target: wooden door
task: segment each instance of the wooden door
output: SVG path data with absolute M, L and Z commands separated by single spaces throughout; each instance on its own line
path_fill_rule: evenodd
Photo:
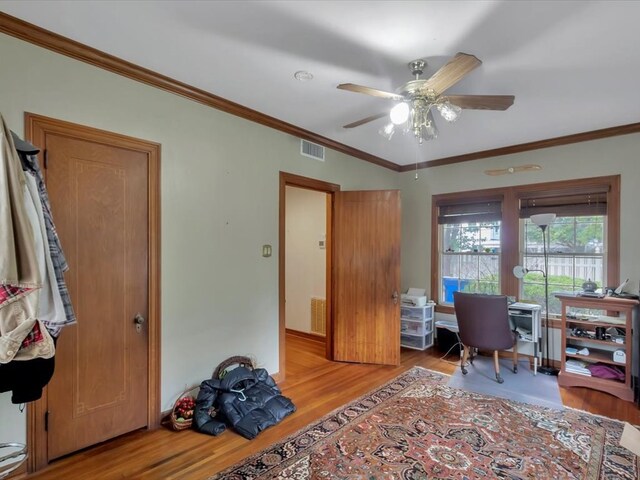
M 48 389 L 48 415 L 47 456 L 49 460 L 147 425 L 148 391 L 148 360 L 147 325 L 143 323 L 138 330 L 133 320 L 138 314 L 146 320 L 148 313 L 148 162 L 146 153 L 59 134 L 47 133 L 45 146 L 47 157 L 45 175 L 55 222 L 70 268 L 66 276 L 78 323 L 63 330 L 57 345 L 56 370 Z
M 400 196 L 398 191 L 343 191 L 334 193 L 333 308 L 333 358 L 338 361 L 398 365 L 400 361 L 400 303 L 399 299 L 400 279 Z

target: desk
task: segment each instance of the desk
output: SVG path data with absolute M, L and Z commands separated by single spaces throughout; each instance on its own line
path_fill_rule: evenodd
M 458 333 L 459 331 L 458 325 L 456 321 L 452 320 L 440 320 L 435 322 L 436 329 L 437 328 L 443 328 L 448 330 L 454 333 Z
M 531 304 L 516 302 L 509 305 L 509 318 L 512 330 L 518 331 L 519 336 L 518 340 L 523 342 L 532 343 L 534 348 L 534 375 L 537 374 L 537 367 L 540 362 L 542 334 L 541 331 L 541 306 L 536 304 Z
M 439 320 L 435 322 L 435 326 L 438 332 L 438 343 L 439 349 L 445 353 L 442 358 L 444 358 L 457 347 L 459 347 L 459 353 L 462 358 L 463 346 L 460 340 L 458 325 L 455 319 L 450 320 Z
M 518 340 L 519 341 L 533 344 L 534 352 L 534 375 L 537 375 L 537 368 L 540 363 L 541 349 L 541 309 L 540 305 L 517 302 L 512 304 L 508 307 L 511 329 L 517 331 L 519 335 Z M 458 334 L 459 330 L 456 320 L 439 320 L 434 323 L 437 328 L 442 328 Z

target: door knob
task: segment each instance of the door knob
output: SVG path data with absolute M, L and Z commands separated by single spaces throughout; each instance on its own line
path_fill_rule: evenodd
M 145 318 L 139 313 L 137 313 L 134 318 L 134 322 L 136 327 L 136 332 L 140 333 L 142 329 L 142 326 L 145 322 Z
M 394 304 L 397 304 L 398 302 L 398 292 L 396 291 L 395 290 L 392 296 Z

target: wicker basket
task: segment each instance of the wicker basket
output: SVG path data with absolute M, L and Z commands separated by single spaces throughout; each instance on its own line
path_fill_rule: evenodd
M 233 356 L 228 358 L 219 364 L 214 370 L 212 375 L 212 379 L 221 379 L 224 375 L 229 367 L 236 365 L 246 367 L 252 370 L 255 368 L 254 363 L 252 359 L 246 356 Z
M 193 421 L 193 417 L 182 421 L 178 421 L 178 416 L 176 412 L 179 403 L 183 398 L 188 397 L 194 397 L 190 393 L 197 390 L 200 386 L 196 386 L 184 391 L 175 401 L 172 409 L 170 414 L 165 422 L 169 428 L 175 431 L 180 431 L 185 430 L 191 428 Z

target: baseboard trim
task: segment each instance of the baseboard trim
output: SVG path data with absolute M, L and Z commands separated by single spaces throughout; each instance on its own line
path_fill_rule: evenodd
M 313 333 L 300 331 L 286 328 L 286 334 L 296 336 L 317 342 L 324 343 L 326 342 L 326 337 L 322 335 Z

